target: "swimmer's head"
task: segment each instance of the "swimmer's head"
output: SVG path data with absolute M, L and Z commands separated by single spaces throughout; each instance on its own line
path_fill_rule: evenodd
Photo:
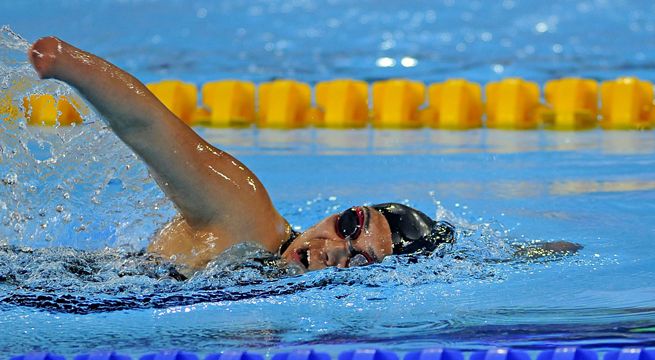
M 303 270 L 316 270 L 331 266 L 342 267 L 360 266 L 380 262 L 388 255 L 416 254 L 420 253 L 427 254 L 434 250 L 439 244 L 453 242 L 455 232 L 453 226 L 446 222 L 436 222 L 423 213 L 405 205 L 393 203 L 378 204 L 380 205 L 352 207 L 339 214 L 331 215 L 282 246 L 280 250 L 283 258 L 292 265 L 296 265 Z
M 454 242 L 455 236 L 455 231 L 454 226 L 445 221 L 435 221 L 422 212 L 418 210 L 402 204 L 394 203 L 385 203 L 372 206 L 377 211 L 384 215 L 390 227 L 393 245 L 393 254 L 400 255 L 404 254 L 429 253 L 433 251 L 441 244 Z

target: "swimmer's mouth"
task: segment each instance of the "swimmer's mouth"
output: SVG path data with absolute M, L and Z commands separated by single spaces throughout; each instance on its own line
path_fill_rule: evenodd
M 307 249 L 297 249 L 296 252 L 299 262 L 307 269 L 309 268 L 309 250 Z

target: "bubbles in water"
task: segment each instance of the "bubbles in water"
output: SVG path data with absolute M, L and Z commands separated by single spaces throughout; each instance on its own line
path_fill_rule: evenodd
M 55 80 L 40 80 L 28 62 L 26 54 L 30 44 L 5 26 L 0 29 L 0 115 L 0 198 L 0 239 L 1 243 L 28 246 L 75 246 L 85 248 L 99 248 L 106 245 L 129 244 L 136 248 L 144 246 L 146 240 L 172 213 L 172 209 L 136 157 L 104 124 L 93 110 L 81 105 L 77 109 L 83 116 L 84 123 L 78 126 L 27 126 L 23 99 L 34 94 L 52 94 L 56 99 L 66 96 L 74 104 L 83 104 L 82 99 L 68 86 Z M 163 206 L 163 211 L 152 211 L 155 206 Z
M 541 264 L 546 264 L 549 259 L 531 259 L 515 256 L 517 243 L 530 244 L 526 240 L 513 238 L 510 231 L 497 222 L 471 221 L 462 218 L 435 201 L 435 219 L 450 221 L 457 229 L 457 240 L 455 244 L 444 244 L 429 256 L 388 256 L 382 263 L 365 266 L 355 258 L 351 260 L 353 267 L 346 269 L 331 268 L 296 276 L 293 268 L 286 268 L 280 260 L 257 246 L 245 243 L 234 246 L 209 263 L 206 269 L 193 274 L 187 273 L 173 266 L 170 262 L 142 252 L 135 252 L 123 247 L 86 251 L 61 246 L 35 249 L 8 246 L 0 247 L 0 284 L 11 285 L 0 299 L 2 303 L 76 313 L 187 305 L 205 302 L 233 301 L 284 296 L 290 300 L 311 297 L 314 304 L 329 301 L 344 290 L 351 299 L 363 296 L 372 289 L 396 289 L 400 287 L 419 290 L 421 285 L 429 285 L 431 293 L 452 292 L 454 283 L 462 286 L 484 282 L 501 282 L 513 274 L 539 271 Z M 303 204 L 283 208 L 301 209 L 304 221 L 308 217 L 320 218 L 345 206 L 332 197 L 317 197 Z M 399 298 L 392 301 L 405 302 L 404 291 L 392 293 Z M 55 211 L 67 211 L 65 205 L 56 204 Z M 117 180 L 110 180 L 111 186 L 122 186 Z

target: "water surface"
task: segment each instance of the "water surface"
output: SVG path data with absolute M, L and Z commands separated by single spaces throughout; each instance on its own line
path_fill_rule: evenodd
M 650 242 L 655 232 L 655 135 L 651 132 L 511 132 L 484 130 L 461 132 L 432 131 L 314 130 L 281 131 L 196 129 L 211 142 L 235 154 L 261 178 L 281 212 L 300 230 L 351 205 L 391 201 L 405 202 L 459 226 L 458 243 L 426 259 L 388 258 L 382 264 L 350 270 L 332 269 L 294 277 L 248 259 L 262 255 L 252 248 L 237 248 L 188 281 L 177 281 L 169 266 L 140 253 L 154 232 L 174 215 L 174 208 L 152 181 L 145 168 L 91 110 L 80 127 L 49 129 L 27 127 L 21 121 L 3 122 L 0 137 L 0 326 L 0 353 L 4 356 L 40 349 L 69 355 L 95 349 L 116 349 L 134 356 L 157 349 L 178 348 L 207 353 L 234 347 L 270 352 L 280 349 L 313 347 L 332 353 L 351 348 L 373 346 L 402 351 L 437 345 L 471 349 L 498 344 L 531 348 L 557 344 L 579 344 L 601 348 L 627 345 L 653 345 L 655 256 Z M 517 75 L 540 82 L 562 75 L 586 76 L 601 80 L 624 74 L 652 78 L 655 10 L 651 1 L 614 2 L 598 1 L 409 2 L 403 3 L 321 1 L 211 2 L 102 1 L 92 4 L 75 1 L 0 3 L 1 21 L 29 40 L 51 33 L 110 59 L 146 81 L 172 77 L 199 83 L 228 76 L 259 81 L 290 76 L 308 82 L 345 76 L 368 80 L 405 76 L 429 82 L 460 75 L 481 82 Z M 23 57 L 27 44 L 4 29 L 0 49 L 0 85 L 19 107 L 23 94 L 42 92 L 71 95 L 70 89 L 55 82 L 38 82 Z M 584 249 L 573 256 L 532 260 L 513 257 L 512 244 L 564 240 L 582 244 Z M 416 59 L 415 66 L 403 66 L 403 58 Z

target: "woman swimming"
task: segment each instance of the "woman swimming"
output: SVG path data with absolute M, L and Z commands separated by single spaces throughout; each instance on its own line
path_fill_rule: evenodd
M 331 266 L 345 267 L 375 263 L 390 255 L 433 251 L 440 244 L 454 241 L 455 230 L 449 223 L 434 221 L 422 212 L 404 205 L 392 203 L 353 207 L 341 213 L 330 216 L 300 234 L 295 232 L 274 207 L 264 186 L 248 168 L 229 154 L 209 144 L 173 114 L 137 79 L 104 60 L 53 37 L 46 37 L 35 42 L 29 50 L 28 57 L 41 78 L 52 78 L 63 81 L 77 89 L 101 114 L 121 140 L 143 159 L 159 186 L 178 208 L 179 215 L 163 228 L 148 247 L 148 251 L 158 254 L 192 270 L 201 268 L 230 246 L 245 242 L 255 242 L 304 271 L 320 269 Z

